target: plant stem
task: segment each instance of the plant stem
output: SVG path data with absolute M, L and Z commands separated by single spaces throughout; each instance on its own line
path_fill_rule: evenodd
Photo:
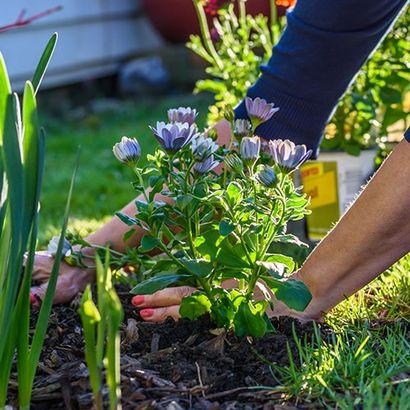
M 193 0 L 194 5 L 196 10 L 199 21 L 200 28 L 205 47 L 214 60 L 215 63 L 220 70 L 223 70 L 224 65 L 216 50 L 212 41 L 207 19 L 205 11 L 202 4 L 200 0 Z
M 147 204 L 150 202 L 145 190 L 144 182 L 141 174 L 139 171 L 139 169 L 135 167 L 134 169 L 134 173 L 135 173 L 138 179 L 140 185 L 142 189 L 142 193 L 144 197 L 145 201 L 146 199 Z

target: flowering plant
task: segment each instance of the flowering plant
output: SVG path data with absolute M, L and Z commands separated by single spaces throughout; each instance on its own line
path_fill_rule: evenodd
M 215 1 L 192 0 L 196 9 L 202 34 L 191 36 L 187 46 L 209 64 L 205 72 L 212 77 L 196 82 L 195 92 L 210 92 L 214 94 L 215 104 L 210 108 L 209 121 L 213 123 L 221 119 L 228 106 L 235 106 L 245 97 L 247 89 L 256 81 L 260 73 L 259 69 L 260 65 L 266 63 L 271 56 L 272 48 L 277 42 L 285 26 L 286 17 L 282 15 L 283 9 L 293 6 L 294 1 L 288 0 L 270 0 L 270 18 L 261 14 L 254 17 L 247 12 L 246 0 L 228 1 L 215 0 Z M 213 28 L 209 26 L 206 14 L 213 18 Z
M 151 130 L 161 146 L 153 155 L 148 155 L 148 165 L 143 168 L 137 167 L 141 152 L 137 140 L 125 137 L 113 147 L 115 156 L 134 171 L 138 178 L 133 187 L 144 195 L 144 200 L 136 200 L 137 214 L 133 217 L 117 212 L 118 217 L 132 229 L 126 236 L 132 235 L 134 226 L 145 230 L 138 252 L 138 259 L 144 278 L 131 292 L 135 294 L 151 294 L 171 285 L 190 285 L 198 289 L 194 294 L 183 299 L 180 310 L 181 316 L 194 319 L 208 313 L 217 325 L 234 329 L 237 335 L 262 336 L 269 328 L 266 312 L 271 303 L 271 293 L 293 309 L 304 310 L 311 298 L 309 291 L 303 283 L 285 277 L 294 270 L 295 264 L 291 257 L 270 252 L 271 244 L 280 242 L 303 246 L 297 237 L 286 233 L 288 221 L 301 219 L 306 213 L 307 200 L 293 184 L 291 173 L 311 155 L 305 146 L 296 146 L 290 141 L 270 141 L 263 152 L 260 138 L 256 136 L 254 124 L 258 124 L 271 118 L 277 109 L 266 101 L 249 99 L 246 104 L 251 122 L 240 120 L 231 123 L 237 139 L 227 148 L 217 145 L 210 135 L 210 131 L 200 132 L 195 123 L 197 111 L 183 108 L 168 111 L 169 123 L 159 122 Z M 227 290 L 223 283 L 228 280 L 235 280 L 235 286 Z

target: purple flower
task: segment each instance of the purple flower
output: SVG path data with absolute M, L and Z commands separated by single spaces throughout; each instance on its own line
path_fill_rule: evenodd
M 271 188 L 275 186 L 277 182 L 277 177 L 275 171 L 269 166 L 265 164 L 260 167 L 260 168 L 256 176 L 259 182 L 266 186 L 266 187 Z
M 193 109 L 189 107 L 180 107 L 176 109 L 172 109 L 168 110 L 168 117 L 169 121 L 173 123 L 177 122 L 182 123 L 187 123 L 190 125 L 194 124 L 196 120 L 196 118 L 198 114 L 196 109 Z
M 251 134 L 252 129 L 252 125 L 248 120 L 244 119 L 236 119 L 233 125 L 233 133 L 235 137 L 238 141 L 245 137 L 249 137 Z
M 113 147 L 113 152 L 115 156 L 119 161 L 123 163 L 131 166 L 136 165 L 141 155 L 141 150 L 140 146 L 138 142 L 135 138 L 129 138 L 124 136 L 119 143 L 116 143 Z
M 245 102 L 246 107 L 249 118 L 250 117 L 253 127 L 255 128 L 259 125 L 269 120 L 279 109 L 278 107 L 274 108 L 274 103 L 269 103 L 264 99 L 257 97 L 254 99 L 249 98 L 251 97 L 246 97 Z
M 252 163 L 258 160 L 260 153 L 261 141 L 259 137 L 255 136 L 256 137 L 244 137 L 241 142 L 240 147 L 240 153 L 242 160 L 248 163 Z
M 203 161 L 209 157 L 216 152 L 219 147 L 211 138 L 206 138 L 203 134 L 199 134 L 194 138 L 193 138 L 191 147 L 194 159 L 199 162 Z
M 176 152 L 191 142 L 191 141 L 197 134 L 197 129 L 195 125 L 189 125 L 187 122 L 183 123 L 178 122 L 166 124 L 165 122 L 157 122 L 156 128 L 150 127 L 156 138 L 160 144 L 166 151 L 171 152 Z
M 205 160 L 201 162 L 197 162 L 193 167 L 194 171 L 199 174 L 204 174 L 210 171 L 220 164 L 219 163 L 219 162 L 214 160 L 214 156 L 212 155 Z
M 295 145 L 292 141 L 288 140 L 283 140 L 279 139 L 277 140 L 269 141 L 268 150 L 270 155 L 274 161 L 279 167 L 283 172 L 288 173 L 297 168 L 306 161 L 308 160 L 312 153 L 312 150 L 307 150 L 306 145 Z

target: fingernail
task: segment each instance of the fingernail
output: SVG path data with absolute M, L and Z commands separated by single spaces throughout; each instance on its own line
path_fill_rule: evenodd
M 140 315 L 144 318 L 148 318 L 152 316 L 153 316 L 154 312 L 154 309 L 148 308 L 150 309 L 144 309 L 140 311 Z
M 145 297 L 142 295 L 138 295 L 134 297 L 133 296 L 131 303 L 132 301 L 132 305 L 137 306 L 142 305 L 140 304 L 144 303 Z
M 30 304 L 32 304 L 32 305 L 37 303 L 37 299 L 34 293 L 32 292 L 30 292 Z

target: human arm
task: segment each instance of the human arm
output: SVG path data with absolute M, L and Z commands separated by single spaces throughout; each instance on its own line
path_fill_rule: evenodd
M 294 10 L 287 14 L 287 26 L 278 44 L 274 47 L 270 61 L 261 68 L 262 73 L 256 84 L 247 91 L 251 98 L 261 97 L 281 108 L 271 120 L 258 127 L 258 135 L 267 139 L 289 139 L 298 144 L 305 144 L 316 153 L 326 124 L 337 102 L 371 53 L 375 49 L 400 13 L 408 5 L 408 0 L 340 0 L 334 1 L 312 0 L 298 0 Z M 243 102 L 236 109 L 237 118 L 245 118 L 247 113 Z

